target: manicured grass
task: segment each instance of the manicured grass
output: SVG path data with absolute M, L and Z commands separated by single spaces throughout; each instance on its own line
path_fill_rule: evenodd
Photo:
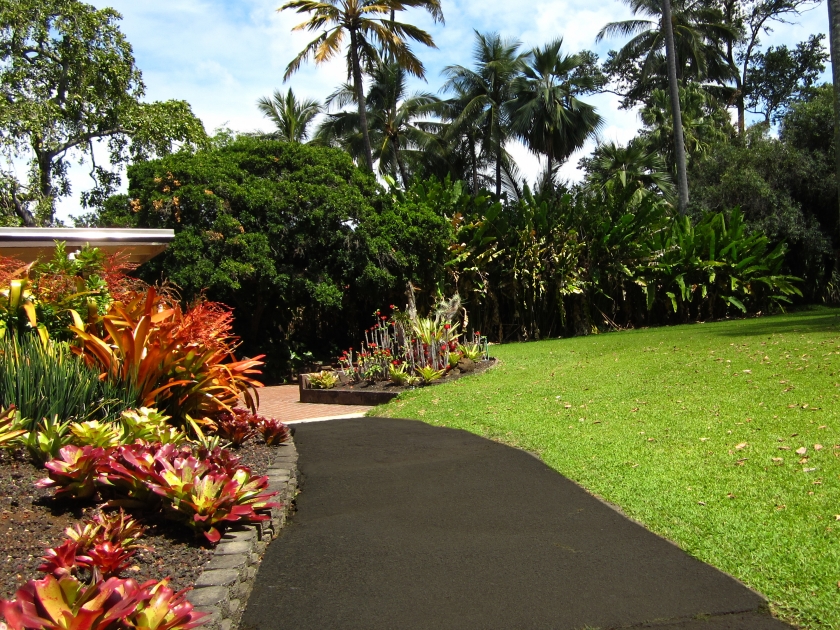
M 819 308 L 793 314 L 745 320 L 641 330 L 586 337 L 491 347 L 501 364 L 481 376 L 408 393 L 371 414 L 422 419 L 431 424 L 461 428 L 539 453 L 546 463 L 700 559 L 736 577 L 767 596 L 777 616 L 809 628 L 840 628 L 840 515 L 840 339 L 840 309 Z

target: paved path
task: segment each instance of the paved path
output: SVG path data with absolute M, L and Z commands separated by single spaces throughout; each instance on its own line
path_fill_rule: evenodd
M 330 630 L 334 629 L 397 630 L 486 630 L 614 628 L 632 626 L 693 630 L 782 630 L 790 627 L 762 613 L 764 600 L 732 578 L 699 561 L 619 514 L 527 453 L 463 432 L 406 420 L 365 418 L 297 425 L 295 436 L 303 485 L 292 520 L 266 552 L 242 622 L 242 630 Z
M 282 385 L 261 388 L 258 390 L 260 399 L 259 411 L 261 415 L 273 417 L 281 421 L 295 423 L 302 421 L 323 418 L 329 418 L 353 414 L 361 415 L 373 407 L 366 406 L 299 403 L 299 389 L 297 385 Z

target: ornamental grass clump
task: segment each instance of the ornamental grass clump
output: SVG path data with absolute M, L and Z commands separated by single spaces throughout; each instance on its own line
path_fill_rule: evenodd
M 90 367 L 74 355 L 68 343 L 50 340 L 42 341 L 37 335 L 27 334 L 19 336 L 8 335 L 0 341 L 0 407 L 15 406 L 22 419 L 26 419 L 26 430 L 32 430 L 46 418 L 59 417 L 62 421 L 81 422 L 92 420 L 116 420 L 123 411 L 135 404 L 137 396 L 132 382 L 121 383 L 100 379 L 100 371 Z

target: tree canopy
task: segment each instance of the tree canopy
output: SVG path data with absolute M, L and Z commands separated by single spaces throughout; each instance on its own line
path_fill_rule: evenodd
M 20 0 L 0 4 L 0 146 L 7 163 L 0 177 L 0 203 L 26 225 L 53 224 L 55 200 L 72 192 L 67 177 L 68 162 L 74 155 L 89 161 L 95 185 L 83 198 L 85 204 L 94 205 L 105 199 L 119 183 L 118 168 L 126 162 L 168 153 L 174 146 L 199 143 L 205 138 L 203 126 L 185 101 L 142 103 L 144 86 L 130 46 L 118 26 L 120 15 L 112 9 L 97 9 L 78 0 Z M 12 161 L 21 159 L 29 162 L 29 177 L 22 182 L 13 174 Z M 96 162 L 94 145 L 104 141 L 109 164 Z

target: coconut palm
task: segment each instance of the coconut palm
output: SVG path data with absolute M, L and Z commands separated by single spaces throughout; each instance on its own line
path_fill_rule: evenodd
M 267 97 L 260 98 L 257 102 L 259 110 L 274 123 L 277 130 L 270 135 L 284 141 L 303 143 L 307 138 L 309 126 L 322 109 L 320 103 L 312 98 L 298 101 L 290 87 L 285 96 L 277 89 L 271 98 Z
M 366 96 L 366 111 L 374 159 L 379 161 L 379 172 L 401 180 L 404 186 L 409 186 L 411 165 L 417 163 L 436 140 L 435 132 L 439 131 L 441 124 L 427 119 L 441 114 L 441 100 L 434 95 L 424 92 L 409 94 L 407 90 L 407 71 L 396 63 L 378 63 L 370 71 L 372 82 Z M 317 141 L 343 148 L 357 157 L 363 149 L 358 112 L 340 111 L 328 116 L 315 135 Z M 334 107 L 342 108 L 355 103 L 356 96 L 352 86 L 345 84 L 327 99 L 327 103 Z
M 372 172 L 373 160 L 367 120 L 362 70 L 378 59 L 380 50 L 416 77 L 423 77 L 425 73 L 423 65 L 409 47 L 407 40 L 413 40 L 435 48 L 431 35 L 415 26 L 393 20 L 392 11 L 413 7 L 423 8 L 429 11 L 435 21 L 444 21 L 439 0 L 290 0 L 277 11 L 288 9 L 311 15 L 308 20 L 296 26 L 293 30 L 321 31 L 319 35 L 306 46 L 287 66 L 284 79 L 288 79 L 312 55 L 317 64 L 329 61 L 341 52 L 345 39 L 349 38 L 346 55 L 348 71 L 355 92 L 366 165 Z
M 512 89 L 514 97 L 511 103 L 512 114 L 511 119 L 513 132 L 524 141 L 532 152 L 546 156 L 549 170 L 555 161 L 562 162 L 574 151 L 582 147 L 584 143 L 602 124 L 603 120 L 594 107 L 581 101 L 577 96 L 596 90 L 596 81 L 592 76 L 580 72 L 583 62 L 581 56 L 561 55 L 562 39 L 557 39 L 540 49 L 536 48 L 527 54 L 521 75 L 514 79 Z
M 739 35 L 734 28 L 725 24 L 720 10 L 706 3 L 695 0 L 676 0 L 665 5 L 661 0 L 624 0 L 631 8 L 633 14 L 640 17 L 625 21 L 608 23 L 597 35 L 596 41 L 615 36 L 632 38 L 615 55 L 610 63 L 617 67 L 629 64 L 638 70 L 626 95 L 630 102 L 642 100 L 653 88 L 667 89 L 668 74 L 667 63 L 667 31 L 670 24 L 673 36 L 677 79 L 723 83 L 732 78 L 733 71 L 720 44 L 736 39 Z M 671 13 L 671 20 L 662 19 L 665 9 Z
M 521 71 L 524 65 L 518 41 L 504 39 L 497 33 L 483 34 L 476 32 L 476 41 L 473 55 L 475 64 L 474 70 L 459 65 L 447 66 L 442 73 L 448 78 L 442 90 L 455 93 L 456 102 L 451 104 L 453 112 L 458 112 L 450 126 L 450 135 L 461 137 L 470 128 L 477 129 L 482 151 L 494 161 L 496 194 L 500 196 L 503 182 L 502 170 L 505 159 L 505 142 L 511 137 L 510 108 L 513 81 Z

